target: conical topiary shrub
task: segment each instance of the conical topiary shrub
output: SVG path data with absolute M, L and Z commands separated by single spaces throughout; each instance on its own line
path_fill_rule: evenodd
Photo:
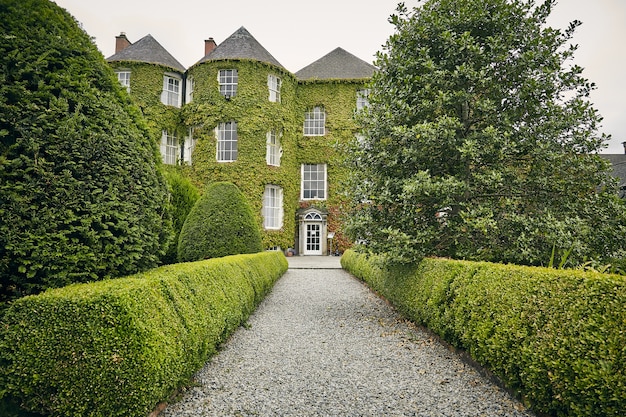
M 0 304 L 14 298 L 69 284 L 125 275 L 157 266 L 170 239 L 171 225 L 165 209 L 168 196 L 166 184 L 159 170 L 158 149 L 148 135 L 140 113 L 120 86 L 113 72 L 89 36 L 65 10 L 48 0 L 5 0 L 0 3 L 0 153 Z
M 262 241 L 258 225 L 252 211 L 243 194 L 234 184 L 226 182 L 217 182 L 208 186 L 204 193 L 198 200 L 189 214 L 180 233 L 178 248 L 178 257 L 180 262 L 194 261 L 231 255 L 249 253 L 254 253 L 262 251 Z

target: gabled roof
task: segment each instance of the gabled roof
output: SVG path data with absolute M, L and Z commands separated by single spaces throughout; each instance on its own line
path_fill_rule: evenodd
M 295 73 L 296 77 L 300 80 L 317 80 L 340 79 L 364 79 L 371 78 L 377 68 L 370 64 L 353 55 L 341 48 L 337 48 L 326 55 Z
M 243 26 L 235 32 L 199 61 L 198 60 L 197 64 L 208 61 L 227 60 L 253 60 L 271 64 L 281 68 L 285 68 L 248 32 Z
M 166 66 L 181 72 L 185 72 L 183 65 L 178 61 L 149 34 L 117 53 L 106 59 L 108 62 L 125 61 L 130 61 L 150 63 Z

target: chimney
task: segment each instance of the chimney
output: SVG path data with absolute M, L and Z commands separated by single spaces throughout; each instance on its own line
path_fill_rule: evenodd
M 127 38 L 125 32 L 121 32 L 119 36 L 116 36 L 115 54 L 123 50 L 129 46 L 131 45 L 131 43 Z
M 207 55 L 214 50 L 217 45 L 213 38 L 211 37 L 208 38 L 210 39 L 205 40 L 205 56 Z

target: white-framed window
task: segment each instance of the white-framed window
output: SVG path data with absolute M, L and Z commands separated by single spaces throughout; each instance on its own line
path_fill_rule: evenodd
M 172 74 L 165 74 L 163 80 L 163 90 L 161 96 L 161 101 L 163 104 L 177 107 L 181 107 L 181 78 Z
M 274 130 L 270 130 L 267 134 L 266 144 L 267 146 L 266 157 L 266 161 L 268 165 L 276 166 L 280 166 L 280 161 L 282 154 L 282 150 L 280 142 L 280 134 Z
M 280 229 L 283 225 L 283 191 L 281 187 L 274 185 L 266 185 L 263 200 L 263 207 L 264 229 Z
M 193 92 L 195 85 L 193 77 L 188 77 L 187 79 L 186 77 L 185 90 L 185 103 L 189 103 L 192 102 L 193 98 Z
M 325 200 L 327 196 L 327 175 L 326 164 L 302 164 L 301 169 L 301 200 Z
M 190 165 L 192 164 L 192 156 L 195 149 L 196 143 L 196 138 L 193 137 L 193 128 L 188 129 L 188 135 L 184 137 L 183 160 L 184 162 Z
M 162 157 L 163 163 L 170 165 L 177 165 L 180 155 L 180 149 L 178 140 L 176 136 L 172 133 L 166 130 L 162 130 L 162 136 L 160 146 L 160 152 Z
M 364 108 L 369 106 L 369 102 L 368 98 L 370 91 L 369 89 L 362 89 L 357 91 L 356 102 L 356 108 L 357 110 L 361 110 Z
M 224 97 L 229 98 L 235 96 L 237 91 L 238 79 L 238 69 L 225 69 L 218 71 L 218 79 L 220 92 Z
M 230 122 L 220 123 L 216 129 L 217 147 L 217 162 L 229 162 L 237 160 L 238 137 L 237 134 L 237 123 L 233 121 Z
M 131 71 L 127 70 L 119 70 L 121 71 L 116 71 L 116 73 L 118 80 L 122 86 L 126 88 L 127 92 L 130 92 L 130 83 Z
M 309 111 L 305 112 L 304 129 L 304 136 L 321 136 L 325 135 L 325 113 L 323 108 L 318 106 Z
M 269 101 L 274 102 L 281 103 L 281 94 L 280 92 L 282 83 L 280 78 L 276 76 L 270 74 L 268 77 Z

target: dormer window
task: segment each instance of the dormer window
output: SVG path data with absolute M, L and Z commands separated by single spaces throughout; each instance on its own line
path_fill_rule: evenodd
M 238 73 L 237 69 L 226 69 L 224 70 L 219 70 L 218 75 L 218 79 L 220 92 L 227 100 L 236 95 L 237 90 L 238 78 Z
M 268 76 L 269 102 L 275 102 L 280 103 L 281 101 L 280 88 L 281 90 L 281 79 L 276 76 L 270 74 Z
M 116 73 L 118 80 L 123 87 L 130 93 L 130 82 L 131 72 L 127 70 L 119 70 L 121 71 L 116 71 Z
M 161 102 L 166 105 L 177 107 L 181 107 L 181 78 L 173 74 L 165 74 L 163 80 L 163 89 L 161 97 Z

